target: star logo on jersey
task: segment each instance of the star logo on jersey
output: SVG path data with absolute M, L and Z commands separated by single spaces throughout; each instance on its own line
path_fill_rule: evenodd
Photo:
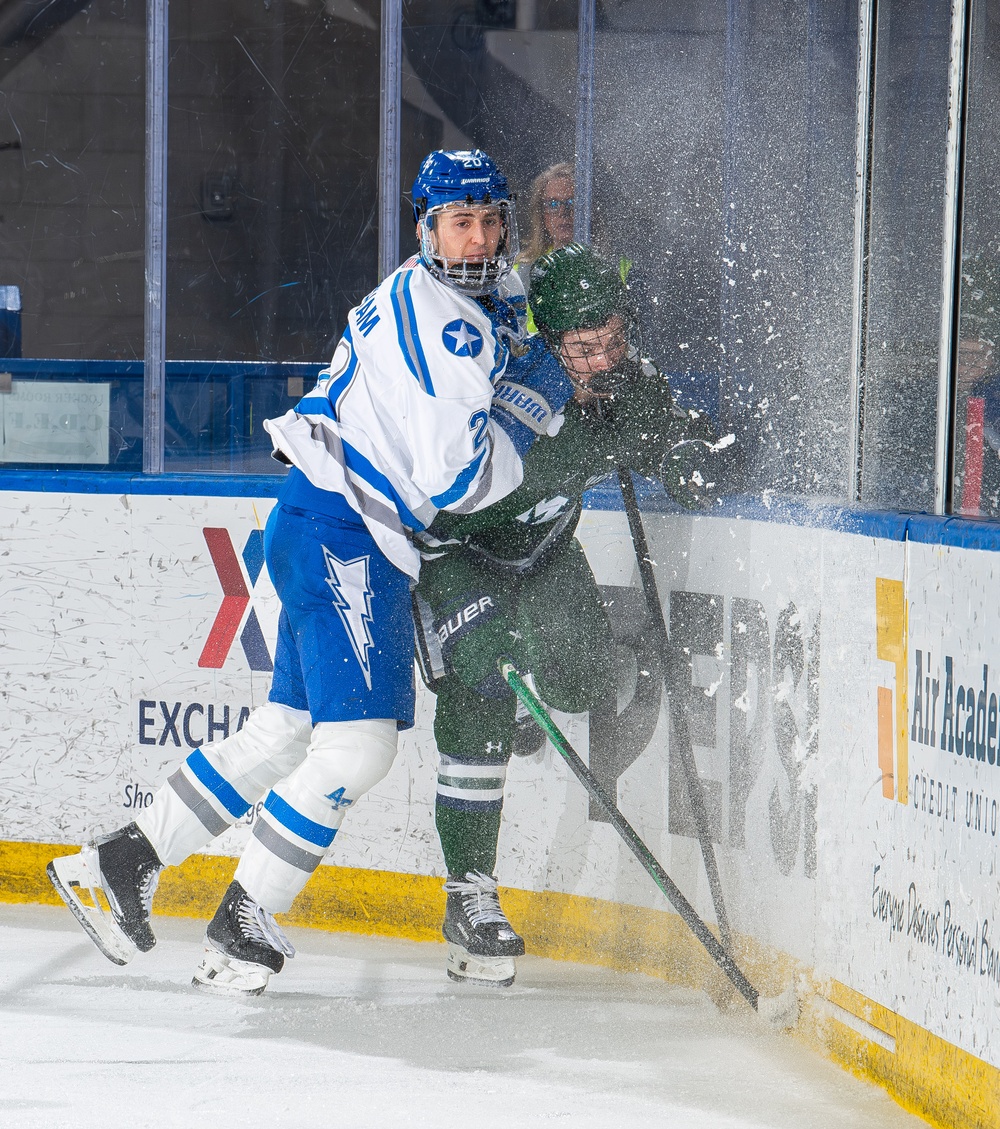
M 371 608 L 372 590 L 370 584 L 369 559 L 367 555 L 346 561 L 339 560 L 324 544 L 322 548 L 328 573 L 327 581 L 333 596 L 333 603 L 339 615 L 365 678 L 366 684 L 371 690 L 371 674 L 368 654 L 373 644 L 370 627 L 372 621 Z
M 443 332 L 443 342 L 447 350 L 456 356 L 474 358 L 478 356 L 483 348 L 483 337 L 479 330 L 470 323 L 462 319 L 456 319 L 445 326 Z

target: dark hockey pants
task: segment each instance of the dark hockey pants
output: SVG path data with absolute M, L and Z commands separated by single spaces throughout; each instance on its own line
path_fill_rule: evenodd
M 423 566 L 420 593 L 431 606 L 448 673 L 438 685 L 434 727 L 440 758 L 436 812 L 436 822 L 449 875 L 475 870 L 494 873 L 506 770 L 513 746 L 517 701 L 498 673 L 497 660 L 505 656 L 523 673 L 531 673 L 540 697 L 552 708 L 571 713 L 589 711 L 616 690 L 613 669 L 614 645 L 602 598 L 581 546 L 575 540 L 541 568 L 526 574 L 504 573 L 464 556 L 453 555 Z

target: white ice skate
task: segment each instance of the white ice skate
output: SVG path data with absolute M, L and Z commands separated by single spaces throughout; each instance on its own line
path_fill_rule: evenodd
M 516 966 L 514 957 L 500 957 L 480 955 L 474 955 L 457 943 L 449 942 L 447 948 L 447 973 L 450 979 L 461 982 L 478 983 L 491 986 L 506 987 L 514 983 L 516 972 Z
M 48 864 L 46 872 L 54 887 L 99 950 L 115 964 L 126 965 L 138 951 L 147 952 L 156 944 L 150 924 L 151 907 L 162 865 L 150 842 L 136 824 L 132 823 L 110 834 L 102 836 L 84 846 L 79 854 L 57 858 Z
M 91 844 L 83 847 L 79 854 L 54 859 L 47 865 L 46 872 L 55 889 L 100 951 L 115 964 L 126 965 L 138 951 L 137 947 L 115 922 L 107 894 L 103 887 L 97 851 Z
M 262 994 L 267 986 L 272 970 L 264 965 L 231 957 L 212 946 L 206 947 L 204 955 L 192 978 L 192 984 L 202 990 L 222 995 L 255 996 Z

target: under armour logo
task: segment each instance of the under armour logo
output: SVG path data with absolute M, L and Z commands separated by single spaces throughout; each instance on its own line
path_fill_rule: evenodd
M 485 751 L 488 755 L 495 753 L 499 754 L 503 752 L 503 741 L 497 742 L 488 741 L 485 747 Z

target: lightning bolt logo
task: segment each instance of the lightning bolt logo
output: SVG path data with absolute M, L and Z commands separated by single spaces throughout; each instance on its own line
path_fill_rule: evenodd
M 536 504 L 533 508 L 517 516 L 516 520 L 529 525 L 543 524 L 554 520 L 568 503 L 569 499 L 562 496 L 544 499 Z
M 371 690 L 371 675 L 368 653 L 373 644 L 370 626 L 372 621 L 371 608 L 372 591 L 370 586 L 369 559 L 367 555 L 346 561 L 339 560 L 324 544 L 323 551 L 328 574 L 327 581 L 333 595 L 333 604 L 339 615 L 365 678 L 366 684 Z

